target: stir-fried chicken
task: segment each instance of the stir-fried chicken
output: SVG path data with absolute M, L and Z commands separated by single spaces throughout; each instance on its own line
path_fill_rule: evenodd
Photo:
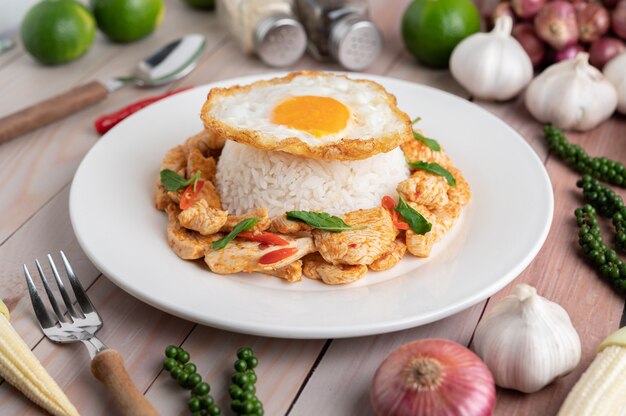
M 168 205 L 172 203 L 172 201 L 167 192 L 161 182 L 159 178 L 156 183 L 155 196 L 155 207 L 161 211 L 165 211 Z
M 278 277 L 283 279 L 289 282 L 294 282 L 301 281 L 302 271 L 302 260 L 297 260 L 282 268 L 274 270 L 264 270 L 260 271 L 261 273 Z
M 190 148 L 188 154 L 187 159 L 186 172 L 187 178 L 193 177 L 197 171 L 200 171 L 200 179 L 206 181 L 215 182 L 216 174 L 216 161 L 212 156 L 205 157 L 199 149 L 195 148 Z
M 207 201 L 201 198 L 188 208 L 182 211 L 178 216 L 179 221 L 182 226 L 188 229 L 194 230 L 203 235 L 208 235 L 217 233 L 227 220 L 228 212 L 220 210 L 216 208 L 210 207 Z
M 206 129 L 187 139 L 185 146 L 190 150 L 196 148 L 205 156 L 211 156 L 217 159 L 226 141 L 226 138 L 213 130 Z
M 444 177 L 424 170 L 417 170 L 406 180 L 399 183 L 397 187 L 397 192 L 408 201 L 431 208 L 445 206 L 448 202 L 448 190 L 450 186 Z
M 200 258 L 204 256 L 206 250 L 210 249 L 212 242 L 223 237 L 221 234 L 214 234 L 210 236 L 204 236 L 194 231 L 182 227 L 177 219 L 180 211 L 176 205 L 170 204 L 167 208 L 168 219 L 167 230 L 167 237 L 168 243 L 172 249 L 180 258 L 188 260 Z
M 311 227 L 304 223 L 299 221 L 294 221 L 287 219 L 286 214 L 281 214 L 273 219 L 271 222 L 271 229 L 276 232 L 284 234 L 293 234 L 304 231 L 310 231 Z
M 423 235 L 415 234 L 412 230 L 407 230 L 406 235 L 406 243 L 408 251 L 412 254 L 418 257 L 429 257 L 433 244 L 441 239 L 444 235 L 454 224 L 460 213 L 460 205 L 451 201 L 446 206 L 431 210 L 425 207 L 410 203 L 410 205 L 423 215 L 432 225 L 432 230 Z
M 256 242 L 236 239 L 228 243 L 225 248 L 218 250 L 210 250 L 205 253 L 205 262 L 213 272 L 220 274 L 228 274 L 240 272 L 245 272 L 264 271 L 280 269 L 316 250 L 312 238 L 308 237 L 300 238 L 292 238 L 285 236 L 284 239 L 288 241 L 289 245 L 283 246 L 263 245 Z M 262 264 L 258 262 L 263 256 L 273 251 L 286 248 L 297 248 L 296 252 L 272 264 Z
M 451 161 L 442 149 L 439 151 L 435 151 L 431 149 L 424 143 L 416 139 L 405 142 L 400 146 L 405 155 L 406 159 L 411 162 L 423 161 L 432 163 L 433 162 L 437 163 L 443 167 L 447 168 L 451 165 Z M 425 134 L 419 130 L 414 130 L 423 135 Z
M 334 264 L 367 265 L 371 263 L 389 248 L 390 244 L 395 240 L 396 232 L 390 213 L 383 207 L 358 210 L 346 214 L 341 218 L 348 224 L 355 227 L 365 227 L 361 229 L 349 230 L 337 233 L 330 232 L 317 229 L 312 231 L 316 246 L 323 258 L 330 263 Z
M 177 173 L 182 176 L 185 176 L 187 159 L 186 149 L 184 145 L 179 145 L 170 149 L 165 155 L 162 161 L 161 170 L 169 169 Z
M 222 226 L 221 231 L 227 233 L 233 230 L 234 227 L 240 222 L 245 219 L 255 217 L 259 218 L 259 220 L 256 224 L 250 231 L 262 231 L 266 230 L 270 227 L 271 221 L 268 215 L 268 212 L 266 208 L 260 208 L 245 214 L 237 216 L 228 216 L 226 223 Z
M 471 193 L 469 185 L 462 174 L 461 171 L 451 166 L 446 167 L 455 179 L 456 185 L 449 188 L 448 191 L 448 196 L 449 200 L 457 203 L 463 206 L 469 202 L 471 198 Z
M 352 265 L 340 264 L 334 265 L 327 262 L 324 259 L 319 253 L 314 253 L 306 256 L 303 260 L 304 264 L 302 271 L 305 276 L 311 279 L 324 281 L 324 283 L 333 285 L 351 283 L 361 278 L 367 271 L 367 266 L 363 265 Z
M 396 239 L 391 245 L 388 251 L 387 251 L 381 255 L 373 262 L 368 266 L 370 270 L 376 271 L 380 271 L 387 270 L 393 267 L 398 264 L 404 255 L 407 249 L 406 245 L 401 239 Z

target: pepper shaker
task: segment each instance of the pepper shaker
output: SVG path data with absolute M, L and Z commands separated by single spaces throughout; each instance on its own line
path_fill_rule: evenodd
M 383 41 L 381 33 L 374 23 L 368 17 L 369 12 L 367 2 L 363 0 L 296 0 L 297 12 L 308 35 L 308 50 L 315 59 L 322 61 L 335 60 L 348 70 L 363 70 L 373 63 L 382 51 Z
M 279 67 L 288 66 L 296 62 L 303 54 L 306 48 L 306 34 L 303 27 L 295 17 L 293 1 L 289 0 L 218 0 L 217 11 L 221 21 L 226 24 L 231 35 L 236 38 L 242 50 L 247 53 L 253 53 L 260 57 L 262 61 L 271 66 Z

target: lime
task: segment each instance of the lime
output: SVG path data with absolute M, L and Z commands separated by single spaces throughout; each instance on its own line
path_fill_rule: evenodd
M 91 4 L 97 24 L 101 31 L 111 40 L 117 42 L 131 42 L 142 38 L 153 32 L 159 25 L 164 17 L 165 9 L 163 0 L 92 0 Z
M 73 0 L 44 0 L 32 7 L 24 17 L 21 27 L 21 36 L 25 49 L 35 58 L 42 63 L 50 65 L 60 64 L 76 59 L 85 53 L 93 42 L 95 31 L 95 21 L 90 12 L 81 4 Z
M 213 10 L 215 7 L 215 0 L 184 0 L 188 5 L 194 8 L 206 10 Z
M 480 19 L 478 11 L 470 0 L 415 0 L 408 7 L 404 14 L 402 22 L 402 35 L 406 48 L 421 62 L 432 67 L 444 68 L 448 66 L 448 62 L 452 51 L 459 42 L 468 36 L 479 31 L 480 25 Z

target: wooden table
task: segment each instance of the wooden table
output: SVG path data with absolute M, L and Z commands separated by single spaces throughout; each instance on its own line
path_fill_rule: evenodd
M 268 415 L 370 415 L 369 386 L 376 367 L 396 347 L 419 338 L 444 337 L 468 346 L 479 319 L 517 283 L 525 282 L 537 287 L 539 293 L 561 304 L 569 313 L 582 339 L 583 359 L 574 372 L 536 394 L 526 395 L 499 389 L 495 415 L 554 415 L 563 399 L 593 357 L 600 340 L 619 327 L 625 300 L 613 292 L 580 257 L 573 211 L 582 202 L 575 183 L 579 176 L 549 154 L 541 137 L 541 126 L 530 117 L 520 99 L 502 104 L 475 102 L 511 125 L 526 138 L 544 162 L 552 180 L 556 206 L 551 232 L 540 254 L 518 278 L 495 296 L 447 319 L 426 326 L 389 334 L 352 339 L 304 341 L 266 338 L 230 333 L 181 320 L 144 304 L 117 288 L 89 262 L 77 243 L 69 222 L 68 201 L 69 184 L 82 157 L 98 139 L 92 125 L 94 119 L 136 100 L 186 85 L 198 85 L 237 76 L 274 71 L 252 57 L 242 55 L 212 13 L 192 11 L 179 0 L 168 0 L 166 18 L 158 31 L 148 38 L 130 45 L 109 44 L 99 33 L 90 52 L 80 60 L 59 67 L 41 67 L 20 46 L 0 57 L 0 111 L 2 115 L 87 81 L 126 73 L 140 57 L 171 39 L 190 32 L 205 33 L 209 44 L 198 68 L 185 79 L 157 90 L 121 89 L 104 102 L 56 124 L 0 146 L 0 295 L 11 309 L 13 325 L 83 415 L 114 415 L 108 395 L 89 372 L 89 356 L 82 345 L 58 346 L 44 339 L 35 321 L 20 266 L 59 249 L 65 250 L 105 323 L 100 335 L 104 342 L 121 352 L 137 385 L 164 415 L 185 414 L 188 395 L 161 368 L 163 349 L 168 344 L 181 345 L 190 352 L 205 379 L 211 382 L 216 399 L 226 408 L 228 380 L 236 347 L 250 345 L 260 358 L 258 392 Z M 387 2 L 373 2 L 373 19 L 384 29 L 386 41 L 384 54 L 368 71 L 425 84 L 471 99 L 447 72 L 422 68 L 404 51 L 399 36 L 400 17 L 408 0 L 396 1 L 391 8 Z M 618 115 L 588 133 L 569 135 L 592 155 L 606 155 L 626 163 L 626 119 Z M 7 383 L 0 384 L 0 415 L 36 414 L 39 410 Z M 333 65 L 321 65 L 305 57 L 293 69 L 341 69 Z M 512 245 L 517 237 L 510 235 Z

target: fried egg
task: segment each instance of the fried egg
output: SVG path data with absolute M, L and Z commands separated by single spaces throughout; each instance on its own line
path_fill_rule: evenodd
M 382 152 L 387 152 L 412 138 L 411 122 L 408 116 L 397 108 L 396 99 L 377 83 L 367 80 L 354 80 L 345 76 L 319 72 L 299 72 L 266 81 L 258 81 L 249 85 L 226 88 L 212 88 L 202 110 L 202 118 L 207 129 L 212 129 L 229 139 L 265 150 L 282 151 L 311 158 L 349 160 L 363 159 Z

